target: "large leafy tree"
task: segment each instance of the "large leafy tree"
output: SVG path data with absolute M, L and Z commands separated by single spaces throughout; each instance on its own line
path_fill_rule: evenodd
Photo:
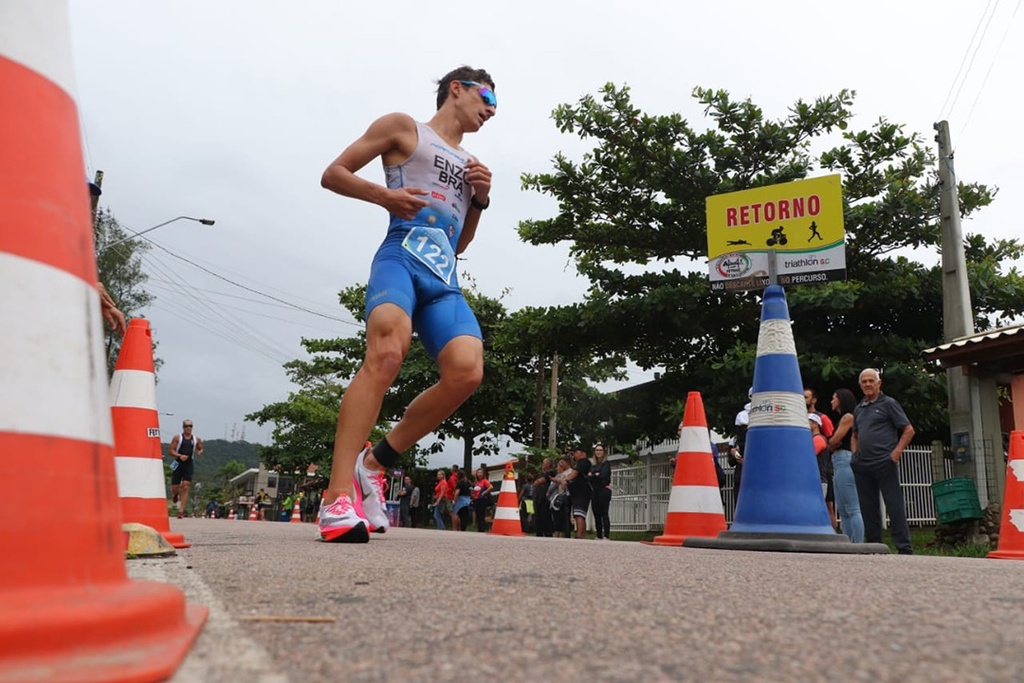
M 144 289 L 148 276 L 142 268 L 142 257 L 150 247 L 144 240 L 130 239 L 131 235 L 123 228 L 108 209 L 100 209 L 94 222 L 94 238 L 99 279 L 117 306 L 127 319 L 138 316 L 142 310 L 154 300 L 154 296 Z M 121 347 L 121 337 L 107 329 L 105 340 L 105 351 L 109 377 L 112 373 Z M 161 363 L 157 360 L 157 368 Z
M 946 436 L 944 375 L 923 362 L 919 351 L 942 340 L 941 269 L 917 260 L 941 247 L 935 157 L 921 136 L 883 118 L 862 130 L 851 129 L 854 93 L 846 90 L 808 102 L 798 101 L 781 118 L 770 118 L 750 100 L 734 101 L 726 91 L 696 88 L 692 94 L 704 106 L 711 125 L 697 129 L 678 114 L 648 115 L 631 104 L 629 88 L 607 84 L 600 93 L 557 108 L 552 116 L 559 129 L 595 143 L 579 162 L 556 154 L 553 172 L 523 175 L 523 188 L 551 195 L 560 203 L 556 217 L 520 223 L 521 238 L 534 245 L 567 242 L 579 272 L 591 282 L 585 301 L 551 312 L 544 335 L 559 339 L 563 352 L 609 358 L 625 355 L 644 368 L 664 368 L 664 375 L 650 393 L 648 417 L 636 420 L 634 438 L 671 435 L 679 418 L 675 407 L 688 390 L 701 390 L 712 426 L 728 427 L 745 398 L 753 373 L 760 308 L 759 293 L 711 293 L 706 270 L 705 200 L 707 196 L 836 172 L 843 173 L 848 281 L 790 287 L 787 294 L 804 382 L 827 398 L 839 386 L 855 388 L 858 369 L 871 364 L 885 369 L 886 389 L 899 397 L 924 435 Z M 979 325 L 1024 313 L 1024 283 L 1016 270 L 1005 271 L 999 263 L 1022 256 L 1022 245 L 1016 240 L 991 241 L 973 234 L 966 241 L 974 308 Z M 962 216 L 970 216 L 993 200 L 994 191 L 980 184 L 959 184 Z

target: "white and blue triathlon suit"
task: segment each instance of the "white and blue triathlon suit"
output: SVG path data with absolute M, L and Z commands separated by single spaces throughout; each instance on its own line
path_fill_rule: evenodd
M 420 196 L 429 203 L 410 221 L 391 214 L 388 232 L 372 263 L 365 308 L 367 319 L 374 307 L 384 303 L 395 303 L 411 317 L 414 329 L 429 354 L 435 358 L 447 343 L 456 336 L 467 335 L 482 338 L 480 327 L 462 294 L 457 279 L 455 253 L 472 195 L 472 188 L 464 179 L 469 155 L 464 149 L 449 146 L 428 125 L 417 122 L 418 141 L 412 156 L 402 164 L 384 167 L 387 187 L 393 189 L 416 187 L 427 190 L 429 194 Z

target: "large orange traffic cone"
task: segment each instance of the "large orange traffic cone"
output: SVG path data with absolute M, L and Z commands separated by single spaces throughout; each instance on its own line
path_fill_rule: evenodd
M 302 523 L 301 512 L 301 506 L 302 502 L 300 498 L 296 498 L 290 523 Z
M 77 113 L 71 90 L 69 20 L 64 2 L 36 3 L 2 3 L 0 13 L 0 97 L 0 151 L 0 287 L 6 294 L 0 301 L 4 332 L 0 339 L 0 462 L 0 493 L 5 511 L 38 510 L 44 500 L 43 514 L 5 514 L 0 535 L 0 557 L 4 558 L 0 597 L 0 681 L 158 681 L 171 677 L 206 619 L 206 608 L 188 607 L 179 588 L 163 583 L 127 580 L 104 356 L 100 301 Z
M 1001 522 L 997 549 L 988 554 L 988 558 L 999 559 L 1024 559 L 1024 431 L 1011 431 L 1006 476 L 1005 490 L 1002 506 Z
M 115 441 L 117 479 L 123 518 L 125 523 L 139 523 L 155 529 L 176 548 L 189 548 L 182 534 L 171 532 L 169 525 L 158 412 L 156 406 L 156 395 L 152 338 L 149 322 L 141 317 L 131 320 L 126 331 L 111 380 L 109 393 Z
M 257 512 L 258 503 L 254 503 L 250 507 L 250 511 L 248 521 L 258 521 L 258 517 Z
M 492 525 L 489 534 L 509 536 L 525 536 L 521 526 L 513 460 L 506 464 Z
M 727 528 L 711 447 L 711 441 L 700 392 L 688 392 L 674 473 L 673 481 L 663 535 L 654 538 L 652 543 L 656 545 L 680 546 L 687 537 L 694 536 L 714 537 Z

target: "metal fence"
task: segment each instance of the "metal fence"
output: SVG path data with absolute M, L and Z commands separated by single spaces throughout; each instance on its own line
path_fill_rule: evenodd
M 664 527 L 672 484 L 673 472 L 668 462 L 649 462 L 645 464 L 612 468 L 612 497 L 610 511 L 612 529 L 623 531 L 648 531 Z M 908 520 L 911 525 L 934 525 L 937 517 L 931 486 L 933 482 L 933 453 L 930 447 L 910 445 L 904 452 L 899 467 Z M 727 476 L 722 489 L 723 504 L 726 520 L 731 523 L 735 508 L 734 473 L 725 455 L 719 455 L 719 460 Z M 989 446 L 978 451 L 985 454 L 984 465 L 987 471 L 992 471 L 996 465 Z M 946 478 L 953 477 L 953 461 L 943 458 L 943 468 Z M 992 500 L 994 492 L 990 490 L 989 495 Z

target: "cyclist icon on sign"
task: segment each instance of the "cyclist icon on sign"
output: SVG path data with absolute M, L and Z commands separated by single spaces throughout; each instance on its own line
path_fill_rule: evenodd
M 766 245 L 770 247 L 777 245 L 783 246 L 787 244 L 788 240 L 787 236 L 784 233 L 784 226 L 779 226 L 779 227 L 771 231 L 771 238 L 766 241 Z

